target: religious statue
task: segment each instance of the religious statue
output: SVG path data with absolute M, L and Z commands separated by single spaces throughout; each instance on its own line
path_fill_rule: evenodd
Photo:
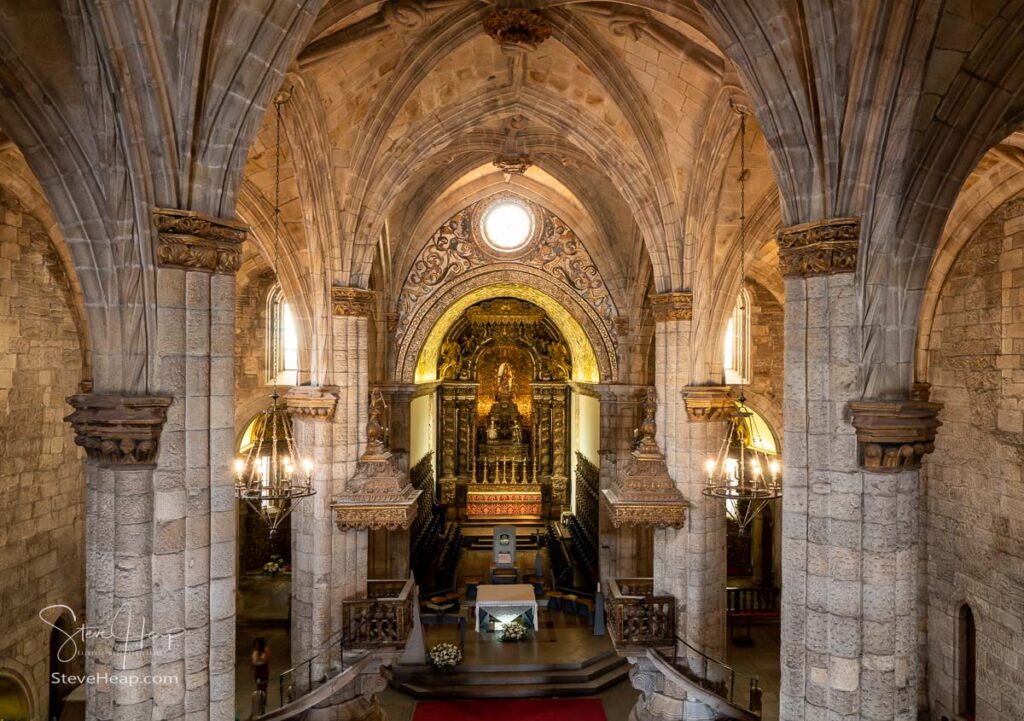
M 440 350 L 441 360 L 439 364 L 438 374 L 438 378 L 442 380 L 452 379 L 456 377 L 461 367 L 461 348 L 458 342 L 452 339 L 446 339 L 442 344 Z
M 513 384 L 513 372 L 510 364 L 506 361 L 501 363 L 498 367 L 496 377 L 496 385 L 497 395 L 511 395 Z
M 522 431 L 519 420 L 518 418 L 513 421 L 512 430 L 512 439 L 514 443 L 519 444 L 522 442 Z
M 498 432 L 496 424 L 495 419 L 491 418 L 489 425 L 487 429 L 487 436 L 488 440 L 497 440 L 498 436 Z
M 386 447 L 386 429 L 384 422 L 387 405 L 380 390 L 374 389 L 370 394 L 369 415 L 366 428 L 367 438 L 367 454 L 376 455 L 382 454 Z
M 567 350 L 564 344 L 557 341 L 548 344 L 549 365 L 552 376 L 555 380 L 569 381 L 571 373 L 571 366 Z

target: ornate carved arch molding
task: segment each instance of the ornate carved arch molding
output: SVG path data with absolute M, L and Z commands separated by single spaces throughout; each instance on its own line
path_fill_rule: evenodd
M 587 304 L 564 284 L 553 280 L 551 274 L 542 269 L 518 263 L 497 263 L 473 269 L 459 275 L 456 280 L 442 287 L 417 304 L 411 316 L 405 320 L 405 331 L 398 343 L 396 378 L 401 382 L 411 383 L 416 381 L 416 372 L 420 357 L 432 332 L 442 318 L 456 303 L 481 291 L 494 291 L 490 294 L 472 298 L 472 302 L 502 295 L 520 297 L 525 300 L 536 301 L 540 295 L 556 302 L 581 329 L 587 343 L 591 346 L 601 382 L 614 382 L 619 377 L 614 333 L 610 332 L 592 306 Z M 573 357 L 575 366 L 578 356 L 574 348 Z
M 568 226 L 547 209 L 531 204 L 538 217 L 539 233 L 526 252 L 511 262 L 496 262 L 476 232 L 473 220 L 481 206 L 492 202 L 496 196 L 492 195 L 459 212 L 440 227 L 423 247 L 411 267 L 399 295 L 396 342 L 403 348 L 425 303 L 445 289 L 445 284 L 460 276 L 473 277 L 494 273 L 490 283 L 506 283 L 520 269 L 528 274 L 520 276 L 526 286 L 536 287 L 534 278 L 539 277 L 560 296 L 574 298 L 574 303 L 586 308 L 586 317 L 594 324 L 595 332 L 587 331 L 591 339 L 600 337 L 611 358 L 616 358 L 617 344 L 616 320 L 618 312 L 610 292 L 590 254 Z M 600 371 L 604 377 L 609 377 L 612 366 L 611 362 Z M 560 298 L 555 298 L 568 310 L 570 306 Z M 433 324 L 424 331 L 422 342 Z M 585 328 L 582 317 L 576 317 Z

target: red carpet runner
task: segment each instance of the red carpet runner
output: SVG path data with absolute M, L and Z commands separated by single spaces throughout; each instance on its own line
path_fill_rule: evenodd
M 601 700 L 592 698 L 551 700 L 547 699 L 536 699 L 480 701 L 418 701 L 412 721 L 607 721 Z

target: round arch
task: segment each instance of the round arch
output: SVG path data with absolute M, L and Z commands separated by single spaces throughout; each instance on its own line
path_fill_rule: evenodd
M 573 381 L 590 383 L 608 382 L 616 377 L 616 357 L 610 337 L 592 310 L 574 298 L 539 270 L 505 264 L 497 264 L 466 275 L 417 311 L 399 348 L 396 376 L 403 382 L 427 382 L 435 380 L 438 356 L 442 341 L 452 326 L 465 310 L 475 303 L 499 297 L 511 297 L 533 303 L 545 311 L 566 340 L 573 360 Z
M 30 690 L 30 686 L 25 680 L 25 676 L 10 668 L 0 668 L 0 718 L 15 721 L 32 719 L 36 717 L 34 711 L 34 702 Z

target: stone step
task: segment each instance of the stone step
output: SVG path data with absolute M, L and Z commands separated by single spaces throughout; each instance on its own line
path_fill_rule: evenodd
M 596 694 L 628 677 L 628 664 L 625 659 L 610 651 L 583 661 L 558 664 L 497 664 L 462 666 L 446 674 L 438 673 L 428 665 L 399 665 L 394 668 L 392 685 L 417 698 L 537 698 L 563 696 L 584 696 Z

